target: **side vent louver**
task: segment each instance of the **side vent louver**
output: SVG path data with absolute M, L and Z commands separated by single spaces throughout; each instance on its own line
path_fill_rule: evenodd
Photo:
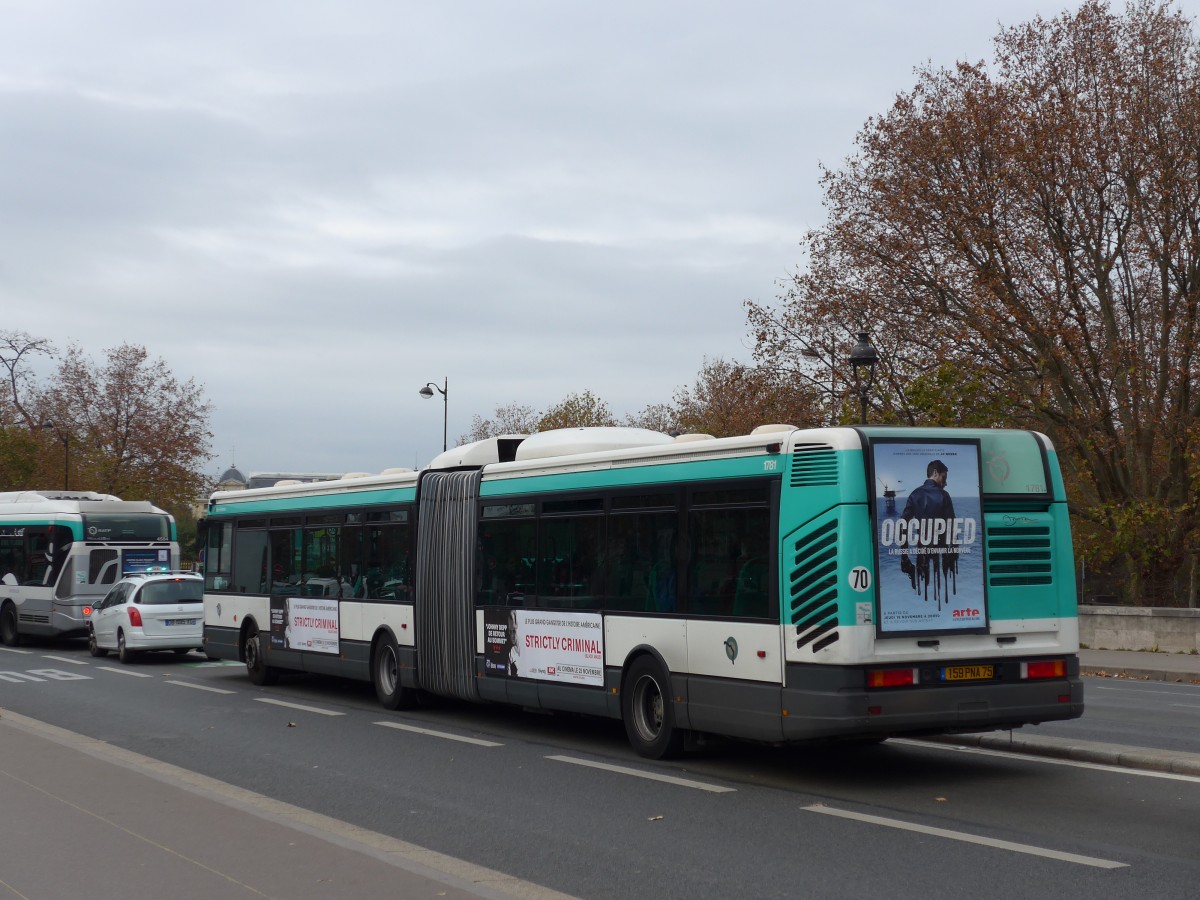
M 1022 526 L 1018 527 L 990 527 L 986 528 L 988 572 L 989 584 L 993 586 L 1013 586 L 1048 585 L 1053 583 L 1051 559 L 1052 553 L 1050 528 L 1046 526 Z
M 790 588 L 789 592 L 791 620 L 796 629 L 797 648 L 811 647 L 812 652 L 816 653 L 838 640 L 838 590 L 837 565 L 838 521 L 834 518 L 797 537 L 795 545 L 794 567 L 790 575 Z
M 792 457 L 791 487 L 833 486 L 837 484 L 837 454 L 833 448 L 824 444 L 800 444 L 795 447 Z

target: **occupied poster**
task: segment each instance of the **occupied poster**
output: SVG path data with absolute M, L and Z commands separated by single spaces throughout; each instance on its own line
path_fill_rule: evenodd
M 272 596 L 271 601 L 271 645 L 280 649 L 298 650 L 335 654 L 339 652 L 339 611 L 337 598 L 307 597 L 282 597 Z
M 872 444 L 872 465 L 875 493 L 875 524 L 879 602 L 879 630 L 881 634 L 986 630 L 987 624 L 979 441 L 881 440 Z
M 485 674 L 496 677 L 515 677 L 598 686 L 603 686 L 603 623 L 600 614 L 563 612 L 541 609 L 507 609 L 490 607 L 485 609 Z

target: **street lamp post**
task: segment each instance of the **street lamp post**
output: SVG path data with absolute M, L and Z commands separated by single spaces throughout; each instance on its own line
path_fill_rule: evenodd
M 436 383 L 430 382 L 420 389 L 419 394 L 426 399 L 432 399 L 435 390 L 442 395 L 444 406 L 443 429 L 443 453 L 447 450 L 448 405 L 448 377 L 446 377 L 442 387 L 438 387 Z
M 59 430 L 54 422 L 46 422 L 41 426 L 45 430 L 52 430 L 64 448 L 64 466 L 63 487 L 64 491 L 69 490 L 69 436 Z
M 867 331 L 859 331 L 857 344 L 853 347 L 848 360 L 852 370 L 855 390 L 859 396 L 861 412 L 861 424 L 865 425 L 867 421 L 868 396 L 874 379 L 878 355 L 875 349 L 869 341 L 869 337 Z

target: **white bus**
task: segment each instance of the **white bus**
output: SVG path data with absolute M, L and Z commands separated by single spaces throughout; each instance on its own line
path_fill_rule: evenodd
M 0 644 L 18 646 L 22 636 L 61 637 L 84 636 L 92 602 L 103 596 L 120 577 L 131 572 L 178 569 L 180 560 L 174 517 L 146 501 L 124 501 L 117 497 L 88 491 L 20 491 L 0 493 Z
M 1053 447 L 1046 437 L 1027 431 L 877 427 L 813 429 L 767 426 L 748 436 L 675 438 L 638 429 L 571 429 L 497 438 L 442 453 L 426 470 L 216 493 L 208 505 L 204 645 L 209 656 L 245 662 L 250 680 L 266 685 L 284 670 L 372 680 L 382 705 L 394 710 L 428 694 L 620 718 L 637 753 L 655 758 L 678 753 L 689 734 L 719 734 L 774 743 L 834 738 L 870 741 L 901 735 L 997 730 L 1083 714 L 1072 546 L 1065 493 Z

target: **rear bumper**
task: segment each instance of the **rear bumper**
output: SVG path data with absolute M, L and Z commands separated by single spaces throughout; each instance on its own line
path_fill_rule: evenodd
M 161 635 L 146 635 L 131 628 L 125 631 L 126 647 L 131 650 L 167 650 L 200 648 L 202 644 L 202 631 L 200 626 L 194 627 L 181 627 L 169 634 Z
M 783 690 L 784 740 L 807 740 L 837 737 L 882 737 L 1005 730 L 1042 722 L 1077 718 L 1083 714 L 1083 685 L 1079 675 L 1077 658 L 1070 660 L 1066 678 L 1035 680 L 1005 680 L 956 685 L 937 684 L 873 690 L 864 688 L 864 669 L 829 669 L 815 674 L 809 666 L 802 672 L 789 672 L 788 683 Z

